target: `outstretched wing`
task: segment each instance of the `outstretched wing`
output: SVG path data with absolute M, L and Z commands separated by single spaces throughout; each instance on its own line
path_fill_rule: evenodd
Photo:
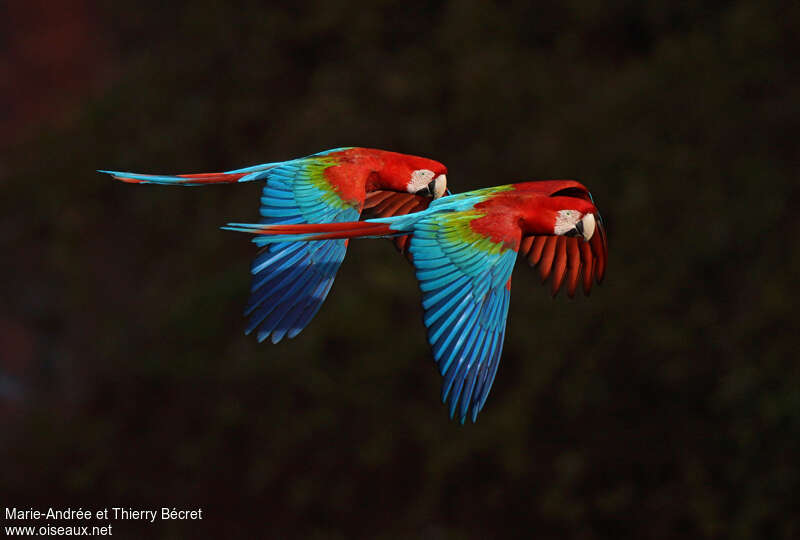
M 314 242 L 296 242 L 265 245 L 264 238 L 255 237 L 252 241 L 264 246 L 252 263 L 251 271 L 253 278 L 250 297 L 245 313 L 249 320 L 245 333 L 256 331 L 258 340 L 263 341 L 270 335 L 273 343 L 279 342 L 284 336 L 295 337 L 311 320 L 324 302 L 346 252 L 347 240 L 329 240 Z M 352 196 L 347 200 L 340 196 L 341 188 L 330 181 L 326 172 L 340 164 L 331 154 L 336 150 L 278 164 L 260 174 L 259 179 L 267 181 L 262 192 L 260 213 L 264 224 L 311 224 L 358 221 L 363 200 L 363 187 L 360 200 Z M 348 172 L 347 181 L 355 185 L 366 179 L 367 172 L 355 169 Z M 366 178 L 355 178 L 362 173 Z
M 410 248 L 423 296 L 424 320 L 435 359 L 443 378 L 442 401 L 448 403 L 451 419 L 457 414 L 462 424 L 469 414 L 473 422 L 484 405 L 495 376 L 502 350 L 510 295 L 510 282 L 521 234 L 519 228 L 506 227 L 503 239 L 490 238 L 476 231 L 475 226 L 484 214 L 474 211 L 458 211 L 449 213 L 434 214 L 419 221 L 415 226 Z
M 565 283 L 568 297 L 574 297 L 578 284 L 582 280 L 584 295 L 589 295 L 594 281 L 601 283 L 605 273 L 607 254 L 607 243 L 605 225 L 598 214 L 596 222 L 596 230 L 590 241 L 586 242 L 580 238 L 560 236 L 527 236 L 522 239 L 519 250 L 520 257 L 525 257 L 531 266 L 537 266 L 543 283 L 552 276 L 551 293 L 555 296 Z
M 221 183 L 265 181 L 261 199 L 261 224 L 314 224 L 358 221 L 364 198 L 364 188 L 369 172 L 357 163 L 342 157 L 351 148 L 338 148 L 290 161 L 263 164 L 221 173 L 158 175 L 103 171 L 124 182 L 193 186 Z M 253 261 L 251 295 L 245 313 L 249 318 L 246 333 L 257 331 L 258 340 L 263 342 L 269 335 L 275 344 L 285 336 L 294 337 L 308 324 L 325 300 L 346 251 L 346 240 L 327 240 L 313 243 L 274 244 L 263 248 Z M 255 238 L 254 242 L 264 245 L 263 239 Z

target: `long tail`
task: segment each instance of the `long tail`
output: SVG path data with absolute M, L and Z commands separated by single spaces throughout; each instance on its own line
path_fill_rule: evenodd
M 311 241 L 373 237 L 386 237 L 404 233 L 392 228 L 390 223 L 382 222 L 364 221 L 362 222 L 346 222 L 317 224 L 271 225 L 248 223 L 229 223 L 221 228 L 225 230 L 248 233 L 258 235 L 252 240 L 258 244 L 268 244 L 282 242 Z
M 129 183 L 144 183 L 166 185 L 173 185 L 196 186 L 211 184 L 247 182 L 262 179 L 267 171 L 284 162 L 270 163 L 225 172 L 170 175 L 156 175 L 102 170 L 97 172 L 109 174 L 115 179 Z

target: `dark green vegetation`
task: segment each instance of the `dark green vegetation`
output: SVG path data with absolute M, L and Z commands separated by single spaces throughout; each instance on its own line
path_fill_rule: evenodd
M 324 2 L 291 10 L 245 5 L 115 2 L 112 10 L 84 6 L 83 50 L 49 40 L 28 56 L 55 54 L 57 62 L 70 62 L 92 84 L 59 89 L 66 76 L 9 78 L 14 109 L 42 94 L 60 106 L 4 129 L 0 209 L 0 340 L 4 396 L 0 432 L 3 505 L 203 505 L 205 521 L 141 526 L 115 521 L 115 536 L 274 533 L 292 537 L 489 537 L 529 530 L 544 538 L 798 538 L 797 495 L 800 491 L 800 372 L 797 317 L 800 88 L 795 50 L 800 50 L 798 4 L 749 1 L 677 4 L 663 0 L 649 3 L 559 2 L 528 8 L 525 1 L 494 9 L 484 2 L 458 1 L 414 7 L 378 2 Z M 414 274 L 387 242 L 355 241 L 324 309 L 300 337 L 273 347 L 242 335 L 252 247 L 245 236 L 219 231 L 220 224 L 257 217 L 258 185 L 179 188 L 126 185 L 92 172 L 97 168 L 167 173 L 212 171 L 298 156 L 341 145 L 371 146 L 430 156 L 447 164 L 454 191 L 536 178 L 576 178 L 588 184 L 609 225 L 610 258 L 606 282 L 587 299 L 551 301 L 535 274 L 520 265 L 515 274 L 505 352 L 492 393 L 477 424 L 459 427 L 439 402 L 440 381 L 426 344 Z M 16 39 L 38 35 L 36 26 L 17 26 L 12 17 L 3 47 L 19 57 Z M 56 22 L 35 11 L 29 20 Z

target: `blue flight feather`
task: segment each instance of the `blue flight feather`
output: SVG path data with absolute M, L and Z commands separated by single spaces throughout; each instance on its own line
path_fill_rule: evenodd
M 313 318 L 326 298 L 346 251 L 345 240 L 329 240 L 318 242 L 292 242 L 288 244 L 273 244 L 264 237 L 257 237 L 252 240 L 258 245 L 265 246 L 252 265 L 253 281 L 252 294 L 244 314 L 250 318 L 247 329 L 248 333 L 258 328 L 258 339 L 263 342 L 269 335 L 275 344 L 286 337 L 292 338 L 299 334 Z M 334 149 L 301 159 L 278 163 L 265 171 L 256 168 L 236 171 L 258 173 L 266 182 L 262 192 L 260 213 L 262 217 L 261 224 L 277 225 L 286 224 L 306 224 L 357 221 L 360 215 L 359 208 L 345 204 L 321 174 L 327 163 L 317 159 L 340 149 Z
M 509 291 L 507 287 L 517 254 L 515 250 L 499 245 L 467 228 L 472 217 L 464 212 L 455 211 L 444 213 L 429 213 L 414 224 L 410 248 L 423 294 L 424 319 L 435 360 L 443 377 L 442 400 L 447 404 L 449 414 L 464 423 L 468 417 L 474 422 L 483 406 L 492 384 L 500 355 L 507 316 Z M 430 205 L 442 204 L 440 199 Z

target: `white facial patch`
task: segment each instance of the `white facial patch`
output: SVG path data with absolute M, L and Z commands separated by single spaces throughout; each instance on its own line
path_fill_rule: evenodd
M 554 235 L 562 235 L 574 228 L 581 216 L 580 212 L 573 210 L 559 210 L 556 219 L 554 230 Z
M 412 171 L 411 179 L 407 187 L 407 191 L 410 193 L 415 193 L 420 190 L 426 188 L 433 179 L 435 174 L 433 171 L 426 169 Z

